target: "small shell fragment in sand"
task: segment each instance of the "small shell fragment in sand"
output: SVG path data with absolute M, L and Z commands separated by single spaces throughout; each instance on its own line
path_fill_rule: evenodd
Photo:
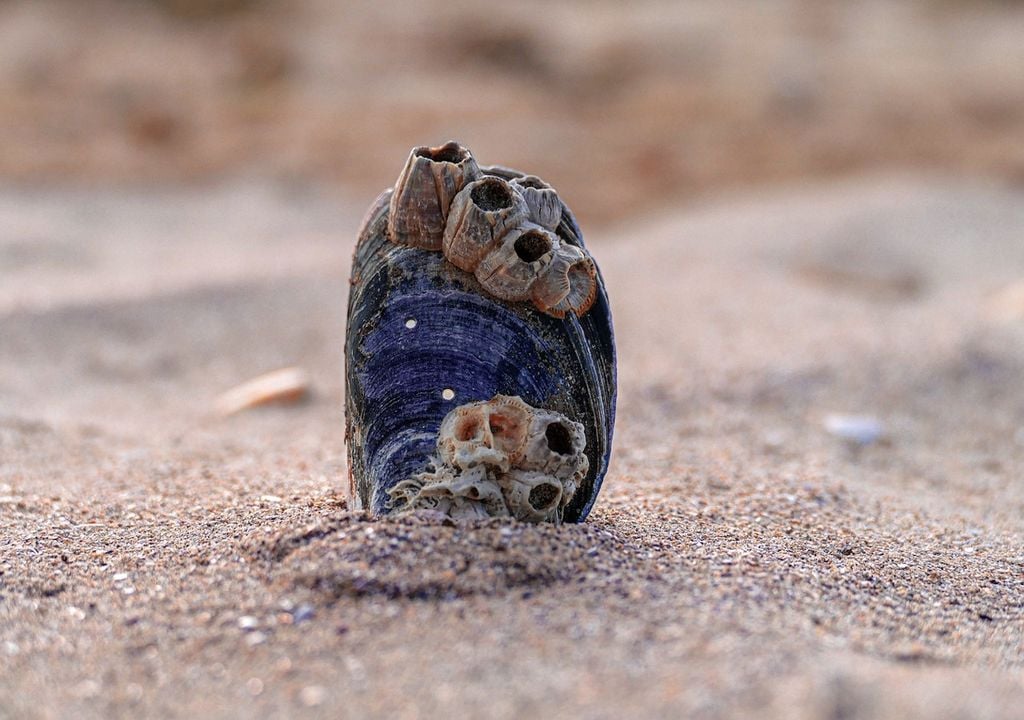
M 305 371 L 296 367 L 288 367 L 262 375 L 240 385 L 220 395 L 216 402 L 216 408 L 221 415 L 227 416 L 252 408 L 270 404 L 293 404 L 306 400 L 310 391 L 310 381 Z
M 830 414 L 825 417 L 824 426 L 828 433 L 845 441 L 858 445 L 870 445 L 882 439 L 885 433 L 885 428 L 881 421 L 872 416 L 861 416 L 837 414 Z

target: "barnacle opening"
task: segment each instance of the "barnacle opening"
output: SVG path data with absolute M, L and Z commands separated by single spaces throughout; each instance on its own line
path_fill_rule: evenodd
M 435 147 L 420 147 L 415 150 L 415 156 L 425 158 L 437 162 L 445 162 L 457 164 L 469 158 L 470 154 L 467 149 L 454 142 L 450 142 L 441 146 Z
M 533 262 L 539 259 L 552 250 L 552 243 L 550 239 L 546 234 L 536 230 L 531 230 L 520 235 L 516 240 L 514 244 L 515 251 L 520 260 L 527 262 Z
M 568 428 L 560 422 L 552 422 L 547 427 L 545 431 L 545 435 L 549 449 L 553 452 L 563 455 L 571 454 L 573 450 L 571 434 Z
M 553 483 L 542 483 L 535 486 L 530 492 L 528 498 L 529 504 L 537 511 L 543 512 L 551 510 L 557 502 L 561 494 L 561 488 Z
M 476 183 L 471 192 L 471 200 L 480 209 L 489 212 L 496 211 L 512 207 L 514 200 L 511 189 L 505 182 L 497 178 L 487 177 Z

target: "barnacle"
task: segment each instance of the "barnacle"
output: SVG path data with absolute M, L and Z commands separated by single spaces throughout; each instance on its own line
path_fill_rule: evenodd
M 562 205 L 557 193 L 552 187 L 536 176 L 530 175 L 525 175 L 514 179 L 510 182 L 519 190 L 527 204 L 531 221 L 550 230 L 556 229 L 562 217 Z
M 562 485 L 558 480 L 543 473 L 515 470 L 503 476 L 502 489 L 507 506 L 513 516 L 520 520 L 534 522 L 541 522 L 553 517 L 560 503 L 563 493 Z
M 557 237 L 552 233 L 537 225 L 527 224 L 521 226 L 507 236 L 501 246 L 485 257 L 476 268 L 475 274 L 482 287 L 490 294 L 502 300 L 513 301 L 530 300 L 533 284 L 550 263 L 559 244 Z
M 446 416 L 439 429 L 437 445 L 439 456 L 444 463 L 460 470 L 466 470 L 479 465 L 494 467 L 505 472 L 522 457 L 530 422 L 532 408 L 517 397 L 497 396 L 489 402 L 471 403 L 457 407 Z
M 481 171 L 471 153 L 453 140 L 438 147 L 421 146 L 413 149 L 397 181 L 390 200 L 388 220 L 388 236 L 397 244 L 434 250 L 440 250 L 452 200 L 466 185 L 479 177 Z
M 437 456 L 429 469 L 399 483 L 389 491 L 393 507 L 399 511 L 430 509 L 460 518 L 512 516 L 530 522 L 561 521 L 563 512 L 589 468 L 583 426 L 553 411 L 531 407 L 518 397 L 498 395 L 488 401 L 469 403 L 453 409 L 444 419 L 438 432 Z
M 537 309 L 560 318 L 570 311 L 578 315 L 584 315 L 595 302 L 597 290 L 597 272 L 593 261 L 585 251 L 573 245 L 562 243 L 554 254 L 551 261 L 541 273 L 531 287 L 531 297 Z
M 499 246 L 504 236 L 527 219 L 528 211 L 526 200 L 506 181 L 497 177 L 487 176 L 469 184 L 456 195 L 449 210 L 447 224 L 444 230 L 442 250 L 449 261 L 461 269 L 470 272 L 475 271 L 483 258 Z

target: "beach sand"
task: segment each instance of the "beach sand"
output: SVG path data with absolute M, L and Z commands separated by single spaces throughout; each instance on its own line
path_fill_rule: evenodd
M 0 191 L 0 718 L 183 717 L 512 717 L 1020 718 L 1024 704 L 1024 309 L 1005 288 L 1024 277 L 1024 192 L 928 177 L 869 177 L 839 183 L 724 196 L 587 235 L 612 297 L 620 356 L 620 410 L 610 472 L 591 518 L 579 526 L 439 525 L 417 520 L 372 520 L 347 508 L 343 436 L 342 351 L 348 268 L 357 223 L 370 195 L 338 199 L 335 191 L 227 183 L 200 191 Z M 292 364 L 309 372 L 314 396 L 307 403 L 218 417 L 216 395 L 263 372 Z M 828 432 L 837 415 L 869 416 L 881 432 L 862 443 Z

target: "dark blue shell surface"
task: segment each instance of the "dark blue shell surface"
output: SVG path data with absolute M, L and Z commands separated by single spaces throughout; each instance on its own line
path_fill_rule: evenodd
M 377 515 L 390 512 L 388 490 L 398 483 L 426 470 L 435 454 L 438 428 L 446 414 L 458 405 L 492 398 L 496 394 L 519 396 L 531 406 L 553 410 L 585 426 L 589 471 L 564 513 L 564 522 L 580 522 L 590 513 L 608 467 L 615 413 L 616 369 L 612 321 L 603 281 L 598 275 L 597 299 L 581 318 L 570 312 L 562 319 L 540 312 L 528 303 L 504 302 L 488 295 L 471 275 L 450 264 L 440 252 L 398 245 L 388 240 L 387 227 L 389 190 L 379 197 L 365 219 L 355 252 L 350 283 L 346 353 L 346 414 L 350 480 L 353 497 Z M 562 220 L 556 232 L 562 241 L 583 247 L 582 235 L 571 212 L 563 206 Z M 507 176 L 511 171 L 494 169 L 489 172 Z

